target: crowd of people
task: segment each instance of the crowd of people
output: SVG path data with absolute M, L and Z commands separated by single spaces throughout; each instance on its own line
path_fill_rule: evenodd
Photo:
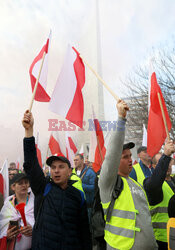
M 116 130 L 112 131 L 104 160 L 98 175 L 94 171 L 91 164 L 80 154 L 75 155 L 73 167 L 67 158 L 63 156 L 51 156 L 45 161 L 50 170 L 44 173 L 38 161 L 33 133 L 34 120 L 31 112 L 25 111 L 22 123 L 25 131 L 25 137 L 23 142 L 24 152 L 24 172 L 19 172 L 13 162 L 9 167 L 9 197 L 1 204 L 0 219 L 0 249 L 28 250 L 26 249 L 43 250 L 55 249 L 62 250 L 106 250 L 120 249 L 125 250 L 130 249 L 134 250 L 175 249 L 175 214 L 175 178 L 171 174 L 174 163 L 172 156 L 175 151 L 175 146 L 171 140 L 166 141 L 162 152 L 157 153 L 152 159 L 148 154 L 146 147 L 142 146 L 137 149 L 139 162 L 133 165 L 131 149 L 135 147 L 134 142 L 125 142 L 125 127 L 127 115 L 129 108 L 124 101 L 119 100 L 117 104 L 118 117 Z M 94 201 L 98 190 L 99 196 L 99 205 L 101 209 L 102 219 L 99 212 L 96 222 L 92 217 L 94 213 Z M 93 231 L 94 223 L 102 223 L 102 235 L 94 236 Z

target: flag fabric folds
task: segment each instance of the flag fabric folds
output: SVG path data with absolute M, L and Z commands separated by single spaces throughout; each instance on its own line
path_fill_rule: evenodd
M 3 186 L 1 183 L 1 192 L 3 195 L 4 199 L 6 199 L 9 195 L 9 180 L 8 167 L 8 163 L 6 159 L 5 161 L 0 172 L 1 177 L 0 178 L 3 182 Z
M 64 144 L 60 141 L 63 141 L 59 139 L 58 133 L 56 134 L 57 133 L 52 133 L 49 140 L 49 148 L 52 155 L 63 156 L 65 156 L 65 144 L 63 145 Z
M 151 76 L 151 82 L 150 101 L 150 105 L 148 121 L 147 136 L 147 151 L 148 153 L 151 157 L 158 153 L 166 138 L 167 137 L 164 124 L 161 110 L 158 98 L 158 94 L 159 92 L 160 96 L 167 124 L 168 130 L 169 132 L 171 128 L 171 123 L 166 106 L 160 87 L 157 82 L 156 75 L 154 71 Z
M 82 92 L 82 89 L 85 83 L 85 68 L 81 58 L 80 57 L 78 52 L 72 47 L 68 46 L 68 48 L 65 59 L 62 69 L 60 73 L 50 100 L 49 109 L 53 112 L 61 116 L 82 128 L 83 124 L 84 104 Z
M 94 111 L 93 110 L 93 115 L 94 129 L 95 130 L 91 131 L 90 142 L 89 157 L 89 161 L 92 162 L 92 166 L 94 171 L 97 172 L 99 171 L 103 162 L 106 152 L 106 148 L 105 146 L 103 132 L 100 125 L 99 121 L 95 117 Z
M 69 160 L 73 169 L 74 166 L 74 159 L 75 155 L 77 152 L 77 148 L 72 138 L 68 133 L 67 130 L 65 134 L 66 138 L 65 137 L 66 145 L 66 156 Z
M 50 100 L 50 98 L 46 91 L 47 80 L 48 68 L 48 55 L 50 42 L 51 36 L 51 31 L 50 34 L 46 42 L 37 56 L 36 56 L 31 65 L 29 71 L 31 81 L 32 91 L 33 92 L 35 85 L 37 79 L 39 74 L 41 64 L 44 52 L 46 53 L 42 69 L 39 80 L 34 100 L 41 102 L 49 102 Z
M 37 153 L 37 156 L 40 167 L 42 168 L 42 157 L 40 148 L 39 143 L 39 132 L 37 132 L 37 136 L 35 145 Z

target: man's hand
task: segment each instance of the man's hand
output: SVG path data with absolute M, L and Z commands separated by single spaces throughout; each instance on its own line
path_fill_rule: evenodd
M 26 236 L 27 237 L 33 236 L 32 235 L 32 226 L 28 224 L 28 225 L 20 229 L 20 233 Z
M 17 226 L 13 226 L 11 227 L 10 225 L 7 231 L 7 238 L 8 240 L 12 240 L 12 239 L 16 238 L 19 233 L 19 228 L 18 230 Z
M 32 137 L 33 135 L 33 127 L 34 121 L 31 111 L 30 113 L 28 109 L 24 114 L 24 116 L 22 122 L 23 126 L 25 129 L 25 137 Z
M 126 117 L 127 112 L 129 109 L 128 105 L 122 100 L 119 100 L 117 103 L 118 116 L 124 118 Z
M 175 144 L 174 146 L 173 141 L 169 140 L 171 141 L 167 141 L 165 144 L 164 149 L 164 154 L 168 156 L 172 156 L 170 155 L 175 152 Z

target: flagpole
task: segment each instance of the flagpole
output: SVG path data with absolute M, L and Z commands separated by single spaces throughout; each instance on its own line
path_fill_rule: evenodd
M 79 55 L 83 61 L 88 67 L 95 75 L 98 79 L 110 93 L 118 102 L 120 99 L 111 89 L 104 81 L 100 76 L 88 63 L 81 55 Z
M 162 114 L 164 124 L 166 133 L 168 140 L 170 140 L 170 138 L 167 124 L 165 115 L 162 103 L 160 93 L 159 92 L 157 93 L 160 106 Z
M 35 85 L 33 92 L 32 97 L 29 108 L 29 112 L 31 112 L 31 111 L 33 104 L 36 92 L 39 81 L 39 80 L 41 73 L 44 61 L 46 53 L 45 51 L 44 51 L 42 59 L 40 68 L 39 72 Z

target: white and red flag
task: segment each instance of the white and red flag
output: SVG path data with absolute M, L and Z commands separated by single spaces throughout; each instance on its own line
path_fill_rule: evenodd
M 50 100 L 50 98 L 46 91 L 47 82 L 48 68 L 48 55 L 50 42 L 51 36 L 51 31 L 46 42 L 39 53 L 35 58 L 30 67 L 29 72 L 31 81 L 32 91 L 33 92 L 40 70 L 44 53 L 45 53 L 45 57 L 44 60 L 43 65 L 39 79 L 38 85 L 37 88 L 34 99 L 37 101 L 42 102 L 49 102 Z
M 60 139 L 59 136 L 58 132 L 52 132 L 49 140 L 49 148 L 52 155 L 63 156 L 65 156 L 66 152 L 65 151 L 66 146 L 65 148 L 65 142 L 64 144 L 63 140 Z
M 74 159 L 75 155 L 77 152 L 77 148 L 72 138 L 68 133 L 67 130 L 65 134 L 66 138 L 66 156 L 69 160 L 71 164 L 72 168 L 74 165 Z
M 36 148 L 38 161 L 41 168 L 42 168 L 42 157 L 39 143 L 39 132 L 37 132 L 37 135 L 35 145 Z
M 82 128 L 83 124 L 84 104 L 82 92 L 82 89 L 85 83 L 85 68 L 83 62 L 78 53 L 73 47 L 68 46 L 68 47 L 64 63 L 62 69 L 60 73 L 50 100 L 49 109 L 53 112 L 61 116 Z
M 79 154 L 84 155 L 84 145 L 82 143 L 80 150 L 79 149 Z
M 157 153 L 158 153 L 165 140 L 167 136 L 164 123 L 160 105 L 158 97 L 158 93 L 159 93 L 165 117 L 168 129 L 169 132 L 171 128 L 171 123 L 166 106 L 160 87 L 157 82 L 157 80 L 155 72 L 152 72 L 151 77 L 151 81 L 150 100 L 150 104 L 148 121 L 147 136 L 147 150 L 148 154 L 152 157 Z
M 8 167 L 8 163 L 6 159 L 1 169 L 0 174 L 0 191 L 3 195 L 4 199 L 6 199 L 9 195 L 9 178 Z
M 95 172 L 98 172 L 100 169 L 104 159 L 106 152 L 106 148 L 105 148 L 103 132 L 99 122 L 98 119 L 95 118 L 94 111 L 93 114 L 93 120 L 92 120 L 94 124 L 94 130 L 91 131 L 90 142 L 89 157 L 89 161 L 92 162 L 92 165 Z

